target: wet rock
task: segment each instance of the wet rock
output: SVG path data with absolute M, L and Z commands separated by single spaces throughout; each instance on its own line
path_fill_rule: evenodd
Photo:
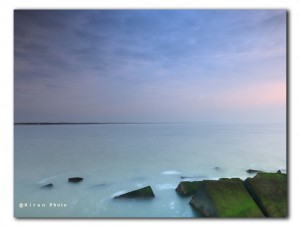
M 53 184 L 51 183 L 48 184 L 44 185 L 40 188 L 42 188 L 51 189 L 53 186 Z
M 252 174 L 257 173 L 261 173 L 264 171 L 253 169 L 249 169 L 248 168 L 247 173 Z
M 155 196 L 151 187 L 152 186 L 147 186 L 124 194 L 117 196 L 114 197 L 114 199 L 121 198 L 137 198 L 141 199 L 146 198 L 151 198 L 155 197 Z
M 180 182 L 176 189 L 175 189 L 177 193 L 178 193 L 183 196 L 188 196 L 193 194 L 198 190 L 199 186 L 199 184 L 202 182 L 200 181 L 184 181 Z
M 84 180 L 82 179 L 84 178 L 78 177 L 71 177 L 73 178 L 69 178 L 68 181 L 71 183 L 78 183 Z
M 208 217 L 263 217 L 263 214 L 258 207 L 255 202 L 249 194 L 244 185 L 242 180 L 236 178 L 230 179 L 224 178 L 217 181 L 209 180 L 205 180 L 200 182 L 199 187 L 197 191 L 193 196 L 190 203 L 201 215 Z
M 247 178 L 244 182 L 245 186 L 254 200 L 258 205 L 264 214 L 268 217 L 287 217 L 287 179 L 286 174 L 278 173 L 258 173 L 255 177 L 251 178 Z
M 180 179 L 195 179 L 204 178 L 207 176 L 181 176 Z

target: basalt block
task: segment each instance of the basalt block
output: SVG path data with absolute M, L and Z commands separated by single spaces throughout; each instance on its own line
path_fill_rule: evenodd
M 51 183 L 48 184 L 44 185 L 40 188 L 50 189 L 53 188 L 53 184 Z
M 84 178 L 78 177 L 71 177 L 73 178 L 69 178 L 68 181 L 71 183 L 78 183 L 84 180 L 82 179 Z
M 255 202 L 249 194 L 244 185 L 242 180 L 236 178 L 230 179 L 224 179 L 226 178 L 215 181 L 213 180 L 205 180 L 199 183 L 199 187 L 197 191 L 193 196 L 190 203 L 201 215 L 208 217 L 223 217 L 221 218 L 230 217 L 263 217 L 263 214 Z
M 268 217 L 287 217 L 287 179 L 286 175 L 279 172 L 275 173 L 258 173 L 255 177 L 251 178 L 247 178 L 244 183 L 247 189 L 264 214 Z
M 155 196 L 151 187 L 152 186 L 147 186 L 133 191 L 131 191 L 127 193 L 117 196 L 113 197 L 116 199 L 121 198 L 136 198 L 143 199 L 151 198 L 155 197 Z
M 263 173 L 263 171 L 254 169 L 248 169 L 246 172 L 250 174 L 259 173 Z
M 202 181 L 181 181 L 177 187 L 176 189 L 177 193 L 178 193 L 183 196 L 187 196 L 192 195 L 198 190 L 199 186 Z

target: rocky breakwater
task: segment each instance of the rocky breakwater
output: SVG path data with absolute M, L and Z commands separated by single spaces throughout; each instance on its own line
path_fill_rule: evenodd
M 183 181 L 181 182 L 180 182 L 176 189 L 176 190 L 180 195 L 185 196 L 193 195 L 198 189 L 200 185 L 203 182 L 201 181 Z
M 262 213 L 257 205 L 247 191 L 243 184 L 242 180 L 235 178 L 231 179 L 221 179 L 217 181 L 209 180 L 205 180 L 201 182 L 197 191 L 190 201 L 190 204 L 199 211 L 202 215 L 210 217 L 263 217 L 263 213 Z
M 193 195 L 190 201 L 190 205 L 198 211 L 202 216 L 227 218 L 234 217 L 244 218 L 249 217 L 257 218 L 266 216 L 267 217 L 287 217 L 287 193 L 286 175 L 279 172 L 275 173 L 258 173 L 254 178 L 248 178 L 244 181 L 237 178 L 222 178 L 218 180 L 206 180 L 194 182 L 180 182 L 176 190 L 179 194 L 184 196 L 189 195 Z
M 145 199 L 154 198 L 155 196 L 151 187 L 152 186 L 148 186 L 132 191 L 128 192 L 124 194 L 119 195 L 114 197 L 114 199 L 120 199 L 124 198 L 131 199 L 137 198 L 138 199 Z
M 287 183 L 286 174 L 282 174 L 280 171 L 276 173 L 259 173 L 253 178 L 247 178 L 244 182 L 244 184 L 247 189 L 249 193 L 265 215 L 269 217 L 287 217 Z

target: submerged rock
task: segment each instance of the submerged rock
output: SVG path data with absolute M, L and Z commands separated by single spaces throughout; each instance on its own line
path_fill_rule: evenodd
M 50 189 L 54 186 L 52 185 L 54 184 L 50 183 L 48 184 L 47 184 L 41 187 L 41 188 L 45 188 Z
M 199 183 L 199 187 L 197 191 L 193 196 L 190 202 L 191 205 L 201 214 L 208 217 L 263 217 L 263 214 L 255 202 L 249 194 L 246 189 L 244 185 L 242 180 L 236 178 L 230 179 L 223 178 L 217 181 L 211 180 L 204 180 Z
M 195 179 L 204 178 L 207 176 L 203 176 L 199 175 L 201 176 L 181 176 L 180 179 Z
M 78 177 L 71 177 L 73 178 L 69 178 L 68 181 L 71 183 L 78 183 L 84 180 L 82 179 L 84 178 Z
M 247 189 L 252 197 L 258 205 L 264 214 L 269 217 L 287 217 L 287 183 L 286 174 L 278 173 L 258 173 L 255 177 L 251 178 L 247 178 L 244 183 Z
M 91 189 L 95 189 L 105 187 L 109 185 L 105 183 L 99 183 L 101 184 L 94 185 L 89 188 Z
M 263 173 L 263 171 L 254 169 L 248 169 L 247 172 L 248 173 L 252 174 L 257 173 Z
M 181 181 L 175 190 L 181 195 L 186 196 L 188 196 L 193 194 L 198 190 L 200 183 L 203 181 L 182 181 L 182 183 Z
M 155 196 L 152 190 L 151 186 L 146 186 L 146 187 L 135 190 L 121 195 L 115 196 L 114 199 L 121 198 L 151 198 L 155 197 Z

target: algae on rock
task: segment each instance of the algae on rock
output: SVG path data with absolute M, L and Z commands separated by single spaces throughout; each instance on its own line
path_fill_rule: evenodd
M 180 195 L 187 196 L 194 194 L 198 189 L 201 182 L 202 181 L 181 181 L 177 187 L 176 190 Z
M 255 201 L 266 216 L 271 217 L 287 217 L 287 182 L 286 175 L 279 172 L 275 173 L 258 173 L 255 177 L 251 178 L 247 178 L 244 183 L 247 189 Z
M 192 198 L 190 204 L 203 215 L 209 217 L 263 217 L 264 215 L 249 194 L 243 184 L 242 180 L 236 178 L 230 179 L 225 179 L 225 178 L 217 181 L 211 180 L 205 180 L 199 183 L 199 188 Z

